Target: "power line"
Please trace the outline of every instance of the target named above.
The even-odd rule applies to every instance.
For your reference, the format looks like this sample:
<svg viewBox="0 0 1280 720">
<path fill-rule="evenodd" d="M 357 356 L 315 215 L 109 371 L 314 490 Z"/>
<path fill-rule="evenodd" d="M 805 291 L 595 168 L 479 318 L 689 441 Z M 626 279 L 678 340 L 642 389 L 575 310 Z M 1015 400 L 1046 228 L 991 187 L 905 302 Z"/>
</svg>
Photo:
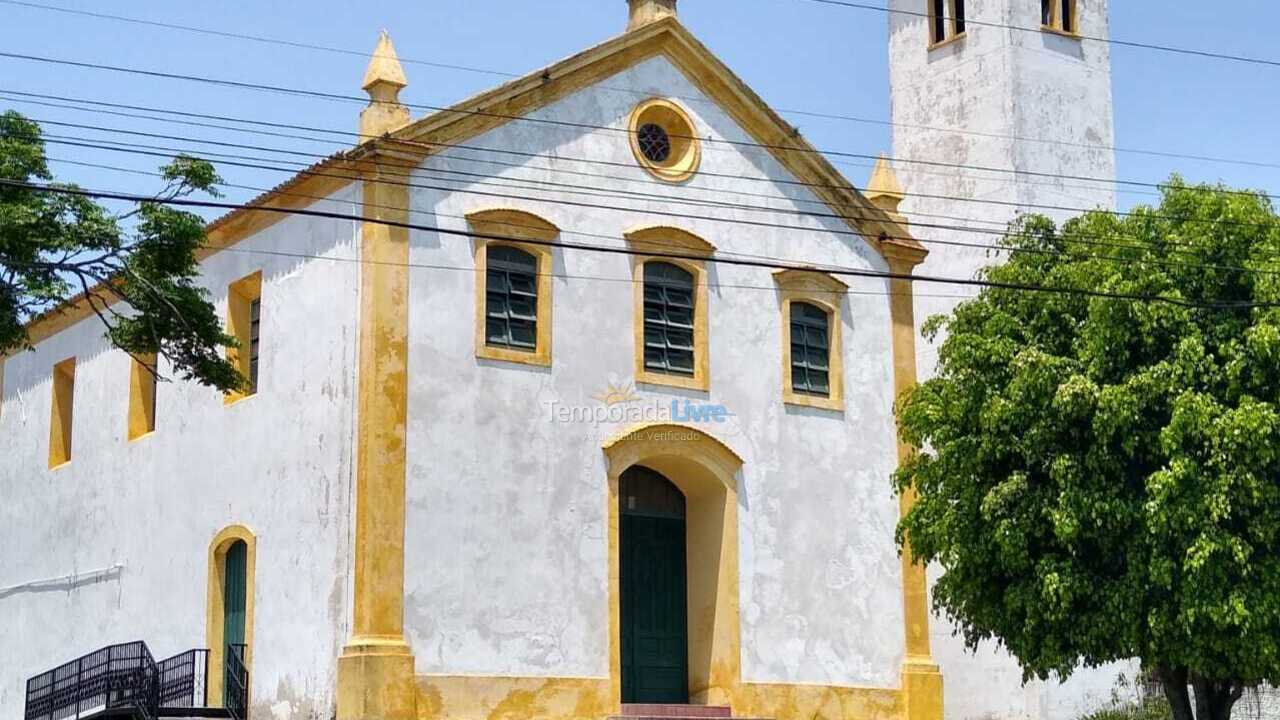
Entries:
<svg viewBox="0 0 1280 720">
<path fill-rule="evenodd" d="M 132 105 L 86 99 L 0 89 L 0 93 L 28 97 L 40 97 L 114 108 L 122 108 L 184 117 L 201 118 L 266 127 L 332 134 L 347 138 L 355 137 L 358 141 L 377 138 L 421 149 L 423 144 L 380 136 L 362 135 L 356 132 L 285 123 L 271 122 L 229 116 L 186 112 L 175 109 Z M 1097 208 L 1044 204 L 1038 204 L 913 192 L 903 192 L 906 197 L 928 198 L 1020 209 L 1029 208 L 1078 213 L 1087 212 Z M 704 168 L 698 171 L 699 176 L 732 179 L 737 181 L 772 184 L 822 189 L 844 189 L 841 185 L 804 181 L 796 179 L 756 177 L 717 172 Z M 507 148 L 497 148 L 469 145 L 465 143 L 430 143 L 429 147 L 458 149 L 528 158 L 549 159 L 544 154 Z M 586 164 L 633 169 L 635 163 L 630 163 L 557 155 L 554 160 Z M 124 116 L 182 125 L 207 126 L 201 123 L 190 123 L 166 117 L 150 117 L 75 107 L 81 111 Z M 1095 188 L 1023 180 L 1031 184 L 1091 190 Z M 323 139 L 265 132 L 260 134 L 286 137 L 323 143 Z M 248 129 L 223 126 L 211 126 L 220 129 L 246 133 L 257 132 Z M 558 168 L 538 168 L 570 174 L 585 174 Z M 955 176 L 951 173 L 919 171 L 923 174 Z M 738 191 L 716 189 L 715 192 L 743 194 Z M 47 104 L 17 98 L 15 101 L 36 104 Z M 836 163 L 868 168 L 872 165 L 844 163 Z M 774 196 L 786 200 L 796 200 L 783 196 Z"/>
<path fill-rule="evenodd" d="M 0 52 L 1 57 L 176 80 L 196 82 L 240 89 L 246 89 L 331 100 L 364 104 L 383 102 L 371 99 L 333 93 L 151 70 L 69 60 L 9 52 Z M 974 170 L 1022 176 L 1052 178 L 1159 189 L 1164 186 L 1159 183 L 980 166 L 896 157 L 897 162 L 937 167 Z M 466 110 L 414 103 L 401 103 L 406 107 L 430 110 L 434 112 L 496 119 L 512 122 L 523 122 L 586 130 L 597 130 L 631 135 L 629 128 L 592 125 L 588 123 L 521 116 L 478 110 Z M 877 160 L 881 156 L 845 151 L 821 150 L 810 147 L 761 143 L 723 139 L 703 140 L 709 145 L 718 144 L 767 150 Z M 1224 194 L 1265 195 L 1271 199 L 1280 199 L 1270 194 L 1226 189 L 1213 190 Z"/>
<path fill-rule="evenodd" d="M 485 240 L 513 241 L 558 248 L 620 255 L 690 260 L 728 265 L 807 272 L 822 272 L 839 276 L 923 282 L 1123 300 L 1156 302 L 1191 308 L 1221 310 L 1244 310 L 1280 306 L 1274 302 L 1199 302 L 1164 296 L 1112 292 L 1080 288 L 1067 288 L 976 279 L 951 278 L 834 266 L 817 266 L 668 252 L 516 237 L 454 229 L 320 210 L 256 206 L 218 201 L 151 197 L 127 193 L 86 190 L 68 187 L 58 187 L 1 179 L 0 185 L 38 192 L 181 207 L 219 208 L 225 210 L 246 210 L 351 221 Z"/>
<path fill-rule="evenodd" d="M 670 217 L 697 219 L 715 222 L 807 231 L 814 229 L 786 224 L 649 210 L 587 203 L 474 190 L 467 188 L 442 187 L 410 181 L 389 181 L 393 184 L 416 188 L 538 202 L 546 202 L 626 212 L 650 212 Z M 488 181 L 496 178 L 491 175 L 431 168 L 422 171 L 445 174 L 457 173 L 482 180 L 456 180 L 449 178 L 432 178 L 438 181 L 529 190 L 537 192 L 557 192 L 629 200 L 637 198 L 619 196 L 597 188 L 532 179 L 517 179 L 526 182 L 555 185 L 559 188 L 578 188 L 549 190 L 535 187 Z M 638 200 L 737 210 L 747 210 L 856 221 L 870 218 L 857 215 L 850 216 L 832 213 L 817 213 L 781 208 L 765 208 L 706 200 L 681 200 L 662 195 L 630 192 L 641 196 Z M 290 173 L 359 181 L 359 176 L 328 173 L 313 169 L 307 163 L 276 159 L 267 159 L 264 161 L 293 164 L 296 168 L 283 168 L 250 163 L 216 160 L 222 164 Z M 1275 271 L 1253 269 L 1197 262 L 1135 258 L 1118 258 L 1107 256 L 1115 260 L 1170 266 L 1198 267 L 1272 275 Z M 974 243 L 913 236 L 909 238 L 922 243 L 982 249 L 993 252 L 1011 252 L 1010 248 L 984 243 Z M 1004 236 L 1008 231 L 935 223 L 910 223 L 913 227 Z M 1137 245 L 1109 242 L 1104 237 L 1085 235 L 1093 240 L 1074 238 L 1082 244 L 1129 250 L 1151 249 L 1152 245 L 1144 243 Z M 52 143 L 124 152 L 136 152 L 82 141 L 90 139 L 59 136 L 49 136 Z M 168 153 L 195 153 L 189 149 L 141 145 L 111 140 L 98 141 L 136 148 L 147 148 L 161 152 L 141 152 L 145 154 L 168 157 Z M 264 159 L 231 154 L 207 152 L 203 154 L 224 156 L 242 160 L 263 161 Z M 1032 251 L 1045 254 L 1081 257 L 1067 252 L 1042 249 Z M 264 148 L 271 151 L 293 154 L 313 158 L 318 157 L 304 152 Z M 392 177 L 413 178 L 413 173 L 398 172 L 392 169 L 385 172 Z M 863 234 L 854 231 L 827 230 L 822 231 L 864 238 Z M 243 146 L 232 143 L 208 141 L 214 144 L 265 149 L 254 146 Z M 120 130 L 126 133 L 154 136 L 154 134 Z M 1082 257 L 1102 257 L 1094 254 Z M 1129 239 L 1139 240 L 1130 236 L 1121 235 Z M 891 239 L 909 239 L 904 236 Z M 1176 250 L 1172 252 L 1192 253 Z"/>
<path fill-rule="evenodd" d="M 1103 259 L 1130 264 L 1146 264 L 1200 268 L 1269 275 L 1280 274 L 1280 271 L 1249 268 L 1212 263 L 1190 262 L 1105 255 L 1081 254 L 1043 248 L 1014 248 L 991 245 L 985 247 L 991 251 L 1011 253 L 1017 251 L 1079 259 Z M 48 158 L 52 161 L 129 173 L 162 177 L 159 173 L 94 163 L 53 158 Z M 364 203 L 368 207 L 394 210 L 414 215 L 430 215 L 436 217 L 446 217 L 466 221 L 466 216 L 439 212 L 418 210 L 413 208 Z M 1151 249 L 1151 247 L 1087 241 L 1074 238 L 1072 239 L 1083 244 L 1138 250 Z M 289 191 L 278 191 L 280 195 L 317 201 L 332 202 L 332 198 Z M 616 236 L 562 229 L 561 234 L 610 240 L 616 240 Z M 733 256 L 773 261 L 779 261 L 778 258 L 758 254 L 718 250 L 722 254 Z M 270 192 L 271 189 L 231 183 L 222 183 L 221 186 L 260 192 Z M 678 250 L 683 249 L 679 245 L 657 241 L 648 243 Z M 505 221 L 502 225 L 515 228 L 532 229 L 531 226 Z M 934 242 L 927 239 L 923 242 Z"/>
<path fill-rule="evenodd" d="M 779 107 L 774 109 L 781 113 L 864 124 L 921 129 L 1078 148 L 1103 150 L 1113 152 L 1257 167 L 1280 168 L 1280 163 L 1265 162 L 1095 144 L 976 131 L 955 127 L 930 126 L 854 116 Z M 4 4 L 121 22 L 294 48 L 332 53 L 368 59 L 379 56 L 349 48 L 340 48 L 298 41 L 157 21 L 99 12 L 74 9 L 18 0 L 0 0 Z M 518 73 L 410 58 L 397 58 L 401 63 L 508 78 L 517 78 L 523 75 Z M 602 88 L 646 96 L 647 92 L 601 84 Z M 673 96 L 685 101 L 708 102 L 704 98 Z M 887 12 L 897 12 L 880 7 Z"/>
<path fill-rule="evenodd" d="M 1120 40 L 1112 38 L 1076 34 L 1077 39 L 1126 47 L 1252 64 L 1276 67 L 1280 67 L 1280 60 L 1244 56 L 1215 51 L 1193 49 L 1136 41 Z M 926 18 L 930 17 L 927 12 L 901 10 L 846 0 L 807 0 L 808 2 L 841 7 Z M 1021 26 L 977 20 L 969 17 L 964 17 L 965 24 L 1040 34 L 1044 32 L 1042 28 Z"/>
</svg>

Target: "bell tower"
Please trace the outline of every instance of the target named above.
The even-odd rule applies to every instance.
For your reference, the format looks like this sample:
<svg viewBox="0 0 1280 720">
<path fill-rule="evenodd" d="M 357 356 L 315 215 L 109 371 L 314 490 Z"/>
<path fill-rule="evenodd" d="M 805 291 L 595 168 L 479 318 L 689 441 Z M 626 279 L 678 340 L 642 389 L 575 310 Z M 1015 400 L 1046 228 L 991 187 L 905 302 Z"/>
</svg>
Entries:
<svg viewBox="0 0 1280 720">
<path fill-rule="evenodd" d="M 1089 38 L 1108 38 L 1108 0 L 889 0 L 889 52 L 893 161 L 878 163 L 866 194 L 883 207 L 891 205 L 909 221 L 912 234 L 930 250 L 927 260 L 913 271 L 916 275 L 971 279 L 983 267 L 1002 259 L 986 250 L 1019 213 L 1041 213 L 1061 221 L 1091 208 L 1115 209 L 1115 159 L 1109 44 Z M 1043 718 L 1043 708 L 1077 706 L 1089 691 L 1107 692 L 1122 668 L 1080 669 L 1068 685 L 1036 681 L 1023 686 L 1019 666 L 1006 652 L 986 643 L 970 654 L 944 618 L 933 616 L 929 624 L 933 656 L 945 678 L 943 706 L 946 718 Z M 914 304 L 917 325 L 979 292 L 977 287 L 916 281 Z M 922 380 L 934 375 L 938 346 L 917 337 L 918 374 Z M 985 233 L 958 230 L 955 225 L 992 231 Z"/>
<path fill-rule="evenodd" d="M 1088 38 L 1108 38 L 1108 0 L 889 0 L 889 64 L 894 167 L 905 195 L 899 210 L 914 224 L 913 233 L 931 251 L 927 261 L 915 271 L 920 275 L 972 278 L 978 269 L 996 259 L 982 248 L 946 244 L 992 245 L 999 235 L 954 230 L 936 226 L 961 226 L 1000 230 L 1020 212 L 1039 212 L 1060 220 L 1080 213 L 1043 207 L 1115 208 L 1115 166 L 1109 44 Z M 977 291 L 963 286 L 917 283 L 916 316 L 918 323 L 957 304 L 957 298 L 932 298 L 928 295 L 962 295 Z M 921 378 L 932 375 L 937 347 L 919 344 Z"/>
</svg>

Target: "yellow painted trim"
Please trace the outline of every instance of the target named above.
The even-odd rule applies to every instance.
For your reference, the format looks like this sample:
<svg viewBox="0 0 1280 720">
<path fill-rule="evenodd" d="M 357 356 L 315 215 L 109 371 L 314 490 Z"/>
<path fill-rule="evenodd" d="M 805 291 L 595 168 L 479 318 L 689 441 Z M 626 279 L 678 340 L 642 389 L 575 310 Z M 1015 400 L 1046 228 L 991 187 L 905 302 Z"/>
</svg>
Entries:
<svg viewBox="0 0 1280 720">
<path fill-rule="evenodd" d="M 128 420 L 128 441 L 134 441 L 150 435 L 155 429 L 155 402 L 157 387 L 157 358 L 154 353 L 140 358 L 132 358 L 130 365 L 130 382 Z"/>
<path fill-rule="evenodd" d="M 709 292 L 705 263 L 699 260 L 638 255 L 631 255 L 633 277 L 634 375 L 637 383 L 666 386 L 705 391 L 709 391 L 710 377 L 708 304 Z M 663 262 L 680 267 L 694 276 L 694 375 L 690 376 L 652 371 L 646 368 L 644 362 L 644 264 L 651 261 Z"/>
<path fill-rule="evenodd" d="M 479 237 L 473 238 L 473 252 L 475 267 L 475 353 L 478 358 L 541 366 L 551 366 L 552 361 L 554 265 L 551 246 L 518 241 L 522 239 L 546 242 L 555 240 L 559 235 L 559 229 L 548 221 L 531 213 L 513 209 L 501 208 L 468 213 L 467 218 L 472 231 L 480 235 L 510 237 L 514 240 L 495 240 Z M 537 320 L 535 351 L 529 352 L 505 347 L 489 346 L 486 341 L 487 248 L 496 245 L 512 246 L 528 253 L 536 259 L 537 275 Z"/>
<path fill-rule="evenodd" d="M 649 225 L 634 228 L 625 232 L 624 237 L 632 248 L 639 251 L 654 253 L 667 253 L 691 255 L 702 257 L 709 257 L 716 251 L 716 247 L 708 241 L 684 229 L 665 225 Z"/>
<path fill-rule="evenodd" d="M 840 412 L 844 411 L 844 377 L 842 335 L 844 299 L 848 290 L 848 285 L 828 274 L 816 271 L 782 270 L 774 273 L 774 279 L 780 290 L 780 300 L 783 378 L 782 397 L 786 404 Z M 804 302 L 824 310 L 828 316 L 829 374 L 830 393 L 826 397 L 797 392 L 792 385 L 791 338 L 791 305 L 796 302 Z"/>
<path fill-rule="evenodd" d="M 689 686 L 691 703 L 704 704 L 731 704 L 741 683 L 738 562 L 737 476 L 742 464 L 740 457 L 718 440 L 693 427 L 660 423 L 639 425 L 614 437 L 603 446 L 607 461 L 607 504 L 609 556 L 610 675 L 614 698 L 620 698 L 621 678 L 620 634 L 620 557 L 618 484 L 621 473 L 638 463 L 665 475 L 685 494 L 687 505 L 687 527 Z"/>
<path fill-rule="evenodd" d="M 904 705 L 903 720 L 940 720 L 943 715 L 943 677 L 931 654 L 929 631 L 930 621 L 927 578 L 924 565 L 916 561 L 911 551 L 909 537 L 900 559 L 903 582 L 903 598 L 906 654 L 901 673 Z M 890 306 L 895 402 L 917 384 L 913 290 L 911 281 L 905 278 L 890 279 Z M 890 273 L 909 276 L 921 258 L 908 254 L 904 257 L 889 257 Z M 899 437 L 896 444 L 899 464 L 906 462 L 916 450 Z M 915 493 L 909 490 L 899 495 L 900 515 L 905 515 L 915 502 Z"/>
<path fill-rule="evenodd" d="M 74 388 L 76 368 L 76 358 L 72 357 L 64 360 L 54 365 L 51 374 L 51 407 L 48 467 L 54 469 L 71 462 L 72 454 L 72 443 L 74 400 Z"/>
<path fill-rule="evenodd" d="M 248 378 L 250 371 L 250 356 L 251 306 L 252 302 L 261 298 L 262 290 L 262 271 L 257 271 L 230 284 L 227 293 L 227 333 L 238 341 L 240 347 L 227 347 L 226 357 L 240 373 L 242 377 Z M 246 392 L 234 391 L 224 394 L 224 404 L 230 405 L 246 398 L 257 394 L 257 387 Z"/>
<path fill-rule="evenodd" d="M 684 182 L 695 174 L 701 162 L 701 143 L 691 117 L 681 106 L 674 102 L 660 98 L 651 98 L 638 104 L 631 113 L 629 124 L 630 146 L 639 165 L 657 179 L 672 183 Z M 638 132 L 641 126 L 650 123 L 663 127 L 671 142 L 671 151 L 667 161 L 656 163 L 645 156 L 640 146 Z"/>
<path fill-rule="evenodd" d="M 944 40 L 930 43 L 927 48 L 930 52 L 936 50 L 956 44 L 960 43 L 967 39 L 967 32 L 952 35 Z"/>
<path fill-rule="evenodd" d="M 206 681 L 208 702 L 214 707 L 222 707 L 225 657 L 224 626 L 224 590 L 226 553 L 235 541 L 243 541 L 246 545 L 245 663 L 252 679 L 256 564 L 256 537 L 250 529 L 242 525 L 231 525 L 218 532 L 209 545 L 206 613 L 206 646 L 209 650 L 209 669 Z"/>
<path fill-rule="evenodd" d="M 673 17 L 658 19 L 548 67 L 533 72 L 419 120 L 383 138 L 371 140 L 355 150 L 326 159 L 248 203 L 252 207 L 231 212 L 207 226 L 207 243 L 197 255 L 202 260 L 287 217 L 280 213 L 260 211 L 257 207 L 303 208 L 342 189 L 368 171 L 369 158 L 393 149 L 396 153 L 421 159 L 510 122 L 509 118 L 523 116 L 658 54 L 670 60 L 697 87 L 714 100 L 785 168 L 810 189 L 879 253 L 894 245 L 922 250 L 902 222 L 872 204 L 792 127 Z M 28 324 L 28 340 L 34 344 L 93 314 L 87 301 L 79 296 Z M 107 292 L 105 285 L 93 292 Z"/>
<path fill-rule="evenodd" d="M 362 185 L 362 213 L 369 221 L 361 224 L 356 444 L 354 571 L 351 635 L 338 660 L 336 703 L 337 720 L 412 720 L 416 713 L 417 690 L 414 681 L 414 659 L 403 630 L 406 454 L 409 300 L 409 188 L 399 179 L 412 168 L 390 155 L 370 165 Z"/>
</svg>

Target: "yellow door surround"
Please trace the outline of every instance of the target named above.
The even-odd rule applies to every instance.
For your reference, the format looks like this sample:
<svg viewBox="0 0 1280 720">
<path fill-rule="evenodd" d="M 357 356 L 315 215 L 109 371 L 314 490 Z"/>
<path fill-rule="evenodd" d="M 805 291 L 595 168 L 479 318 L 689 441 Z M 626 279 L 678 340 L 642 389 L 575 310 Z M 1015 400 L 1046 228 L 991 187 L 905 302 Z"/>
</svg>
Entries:
<svg viewBox="0 0 1280 720">
<path fill-rule="evenodd" d="M 226 556 L 228 551 L 235 542 L 242 541 L 246 544 L 245 627 L 245 667 L 251 669 L 253 654 L 256 558 L 256 537 L 250 529 L 242 525 L 231 525 L 218 532 L 210 543 L 208 554 L 208 570 L 206 612 L 206 644 L 209 650 L 209 661 L 206 681 L 208 701 L 215 707 L 222 707 L 225 656 L 224 627 L 224 588 Z"/>
</svg>

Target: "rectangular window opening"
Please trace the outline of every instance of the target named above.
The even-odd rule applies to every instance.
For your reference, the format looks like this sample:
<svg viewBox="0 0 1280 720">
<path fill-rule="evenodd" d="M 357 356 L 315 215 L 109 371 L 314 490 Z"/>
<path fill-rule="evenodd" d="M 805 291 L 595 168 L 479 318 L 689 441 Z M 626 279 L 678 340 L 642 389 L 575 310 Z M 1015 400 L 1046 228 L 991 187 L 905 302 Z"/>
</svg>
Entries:
<svg viewBox="0 0 1280 720">
<path fill-rule="evenodd" d="M 937 45 L 964 34 L 966 30 L 965 0 L 928 0 L 929 13 L 930 45 Z"/>
<path fill-rule="evenodd" d="M 76 358 L 70 358 L 55 365 L 52 374 L 52 391 L 49 456 L 49 467 L 53 468 L 71 461 L 74 396 L 74 385 L 76 365 Z"/>
<path fill-rule="evenodd" d="M 261 272 L 257 272 L 231 284 L 228 291 L 228 333 L 236 339 L 238 347 L 228 349 L 228 358 L 245 379 L 245 389 L 227 395 L 225 400 L 229 403 L 255 394 L 259 391 L 262 309 L 261 300 L 262 278 Z"/>
<path fill-rule="evenodd" d="M 135 440 L 155 431 L 156 425 L 157 357 L 153 354 L 134 358 L 131 364 L 129 417 L 128 421 L 128 440 Z"/>
</svg>

